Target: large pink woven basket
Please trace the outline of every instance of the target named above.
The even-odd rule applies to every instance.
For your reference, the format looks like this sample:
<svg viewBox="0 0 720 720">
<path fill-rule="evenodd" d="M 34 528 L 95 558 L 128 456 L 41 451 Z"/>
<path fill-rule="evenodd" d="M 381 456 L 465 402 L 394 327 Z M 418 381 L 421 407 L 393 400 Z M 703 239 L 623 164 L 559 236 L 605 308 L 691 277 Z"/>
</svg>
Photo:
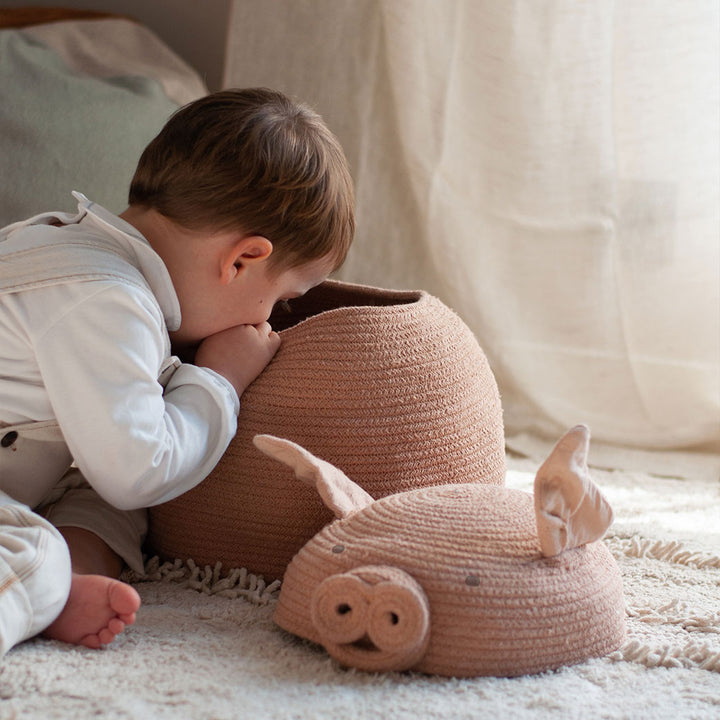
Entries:
<svg viewBox="0 0 720 720">
<path fill-rule="evenodd" d="M 201 485 L 173 501 L 151 509 L 147 551 L 164 559 L 191 558 L 202 565 L 222 562 L 225 568 L 244 567 L 269 579 L 281 577 L 294 554 L 333 517 L 312 489 L 298 483 L 292 472 L 257 451 L 251 441 L 255 434 L 266 433 L 290 439 L 343 470 L 375 498 L 425 486 L 472 482 L 502 485 L 506 474 L 501 404 L 496 383 L 481 347 L 464 322 L 441 301 L 421 291 L 393 291 L 329 281 L 292 303 L 292 311 L 277 311 L 270 323 L 281 332 L 282 346 L 272 362 L 243 395 L 237 434 L 216 469 Z"/>
</svg>

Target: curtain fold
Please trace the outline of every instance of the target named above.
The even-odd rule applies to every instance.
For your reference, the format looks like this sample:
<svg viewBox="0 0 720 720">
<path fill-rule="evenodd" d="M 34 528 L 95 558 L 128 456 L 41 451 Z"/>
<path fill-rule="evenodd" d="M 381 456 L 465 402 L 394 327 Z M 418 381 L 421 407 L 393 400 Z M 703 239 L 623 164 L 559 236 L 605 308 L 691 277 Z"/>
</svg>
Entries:
<svg viewBox="0 0 720 720">
<path fill-rule="evenodd" d="M 517 0 L 238 0 L 233 4 L 224 85 L 270 85 L 307 101 L 319 110 L 345 146 L 356 184 L 358 232 L 341 278 L 386 287 L 427 289 L 455 309 L 473 330 L 491 362 L 502 393 L 507 435 L 533 433 L 550 439 L 577 422 L 589 423 L 598 441 L 642 448 L 720 448 L 720 202 L 718 2 L 711 0 L 659 3 L 648 0 L 548 0 L 542 3 Z"/>
</svg>

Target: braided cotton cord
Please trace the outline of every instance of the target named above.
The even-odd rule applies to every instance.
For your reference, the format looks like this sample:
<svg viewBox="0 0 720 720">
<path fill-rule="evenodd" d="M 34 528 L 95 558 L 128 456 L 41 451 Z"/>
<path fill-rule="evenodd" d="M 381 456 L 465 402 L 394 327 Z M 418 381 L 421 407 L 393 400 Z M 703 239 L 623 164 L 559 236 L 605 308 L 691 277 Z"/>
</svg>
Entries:
<svg viewBox="0 0 720 720">
<path fill-rule="evenodd" d="M 251 443 L 254 434 L 267 433 L 294 441 L 338 467 L 375 498 L 423 486 L 471 482 L 504 484 L 505 464 L 502 412 L 496 382 L 483 352 L 466 324 L 439 300 L 423 292 L 385 290 L 330 281 L 291 303 L 292 313 L 271 318 L 272 326 L 281 330 L 282 346 L 272 362 L 242 397 L 237 434 L 217 468 L 200 486 L 170 503 L 152 509 L 148 550 L 166 559 L 191 558 L 203 565 L 221 561 L 225 567 L 242 567 L 270 578 L 279 578 L 299 548 L 333 518 L 312 488 L 304 486 L 290 471 L 256 450 Z"/>
</svg>

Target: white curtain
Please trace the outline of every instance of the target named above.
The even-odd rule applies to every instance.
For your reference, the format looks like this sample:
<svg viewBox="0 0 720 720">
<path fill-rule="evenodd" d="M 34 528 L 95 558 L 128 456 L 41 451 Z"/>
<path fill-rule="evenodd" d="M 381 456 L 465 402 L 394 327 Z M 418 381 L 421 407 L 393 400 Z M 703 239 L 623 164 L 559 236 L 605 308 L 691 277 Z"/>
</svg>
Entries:
<svg viewBox="0 0 720 720">
<path fill-rule="evenodd" d="M 701 447 L 720 450 L 720 296 L 719 7 L 715 0 L 276 0 L 236 0 L 232 9 L 225 86 L 269 85 L 314 104 L 343 142 L 356 181 L 358 230 L 354 247 L 340 278 L 379 286 L 425 288 L 456 310 L 474 331 L 492 363 L 502 393 L 507 436 L 553 437 L 577 421 L 589 424 L 597 441 L 647 449 Z"/>
</svg>

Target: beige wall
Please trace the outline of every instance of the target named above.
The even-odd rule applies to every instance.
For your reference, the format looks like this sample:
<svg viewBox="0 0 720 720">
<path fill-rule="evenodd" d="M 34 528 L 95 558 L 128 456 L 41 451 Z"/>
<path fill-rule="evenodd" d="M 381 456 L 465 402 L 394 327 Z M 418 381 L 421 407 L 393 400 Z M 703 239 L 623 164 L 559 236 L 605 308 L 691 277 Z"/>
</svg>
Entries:
<svg viewBox="0 0 720 720">
<path fill-rule="evenodd" d="M 0 7 L 43 6 L 60 6 L 114 12 L 136 18 L 155 32 L 176 52 L 199 72 L 211 90 L 219 89 L 221 85 L 227 39 L 227 30 L 232 0 L 61 0 L 35 0 L 25 3 L 14 0 L 0 0 Z"/>
</svg>

